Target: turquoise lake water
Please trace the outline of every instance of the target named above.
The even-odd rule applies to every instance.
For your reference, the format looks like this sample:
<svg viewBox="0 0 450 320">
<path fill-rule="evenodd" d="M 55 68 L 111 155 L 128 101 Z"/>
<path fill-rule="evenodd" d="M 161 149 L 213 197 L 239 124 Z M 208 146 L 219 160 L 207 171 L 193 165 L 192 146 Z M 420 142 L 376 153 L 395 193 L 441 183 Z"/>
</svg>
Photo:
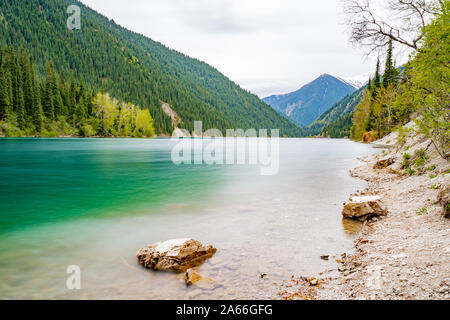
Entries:
<svg viewBox="0 0 450 320">
<path fill-rule="evenodd" d="M 0 299 L 186 299 L 190 298 L 209 299 L 260 299 L 273 298 L 282 282 L 292 275 L 314 275 L 323 270 L 337 267 L 333 263 L 320 260 L 320 255 L 341 253 L 350 250 L 359 225 L 341 220 L 342 204 L 352 192 L 365 187 L 365 183 L 350 177 L 348 170 L 360 164 L 355 158 L 378 152 L 369 146 L 341 140 L 282 139 L 280 143 L 280 172 L 275 176 L 261 176 L 259 166 L 176 165 L 171 162 L 171 151 L 176 142 L 166 139 L 141 140 L 125 139 L 0 139 Z M 217 254 L 200 268 L 200 273 L 216 280 L 220 287 L 211 292 L 186 287 L 180 275 L 143 270 L 135 261 L 135 252 L 145 245 L 163 240 L 191 237 L 218 248 Z M 66 289 L 66 268 L 70 265 L 79 265 L 82 273 L 82 290 Z M 270 279 L 262 279 L 258 276 L 264 271 Z"/>
</svg>

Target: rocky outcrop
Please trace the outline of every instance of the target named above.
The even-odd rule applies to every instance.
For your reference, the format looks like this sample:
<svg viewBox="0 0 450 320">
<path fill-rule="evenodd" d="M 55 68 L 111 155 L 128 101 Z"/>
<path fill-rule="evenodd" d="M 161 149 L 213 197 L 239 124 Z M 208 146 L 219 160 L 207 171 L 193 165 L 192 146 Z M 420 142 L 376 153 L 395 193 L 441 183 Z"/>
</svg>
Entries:
<svg viewBox="0 0 450 320">
<path fill-rule="evenodd" d="M 201 276 L 193 269 L 191 268 L 186 271 L 184 281 L 185 279 L 185 283 L 189 286 L 194 286 L 204 290 L 211 290 L 215 288 L 216 284 L 214 280 L 210 278 Z"/>
<path fill-rule="evenodd" d="M 383 169 L 388 167 L 394 164 L 395 160 L 393 157 L 389 157 L 389 156 L 381 159 L 375 164 L 374 169 Z"/>
<path fill-rule="evenodd" d="M 445 218 L 450 219 L 450 191 L 449 187 L 447 187 L 440 191 L 440 192 L 438 195 L 437 203 L 442 205 L 443 209 L 443 214 Z"/>
<path fill-rule="evenodd" d="M 164 242 L 160 242 L 153 245 L 148 245 L 137 252 L 137 261 L 146 268 L 157 270 L 165 270 L 177 272 L 184 272 L 189 269 L 198 266 L 216 253 L 216 249 L 212 245 L 205 246 L 198 241 L 191 239 L 177 239 Z"/>
<path fill-rule="evenodd" d="M 365 132 L 363 136 L 362 141 L 364 143 L 371 143 L 377 140 L 378 138 L 378 133 L 374 131 L 369 131 L 371 132 Z"/>
<path fill-rule="evenodd" d="M 387 211 L 382 202 L 381 197 L 377 196 L 361 196 L 351 198 L 349 202 L 345 204 L 344 208 L 342 213 L 344 218 L 363 220 L 367 220 L 377 216 L 383 216 L 387 215 Z"/>
</svg>

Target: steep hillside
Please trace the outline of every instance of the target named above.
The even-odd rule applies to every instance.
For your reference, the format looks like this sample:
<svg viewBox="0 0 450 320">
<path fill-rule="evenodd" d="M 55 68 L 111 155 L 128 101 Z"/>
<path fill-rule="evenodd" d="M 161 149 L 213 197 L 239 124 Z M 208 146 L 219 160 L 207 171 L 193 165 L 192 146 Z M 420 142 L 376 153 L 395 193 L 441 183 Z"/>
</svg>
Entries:
<svg viewBox="0 0 450 320">
<path fill-rule="evenodd" d="M 125 29 L 105 17 L 76 1 L 60 0 L 37 0 L 33 1 L 13 0 L 0 0 L 0 46 L 10 45 L 16 49 L 22 45 L 32 55 L 39 74 L 43 76 L 45 72 L 45 61 L 52 60 L 58 73 L 74 74 L 76 78 L 83 78 L 87 85 L 97 90 L 102 88 L 118 99 L 149 108 L 152 115 L 157 133 L 169 133 L 173 130 L 170 119 L 161 108 L 162 103 L 168 103 L 181 119 L 179 127 L 193 130 L 193 120 L 202 120 L 205 129 L 214 127 L 223 130 L 227 128 L 279 128 L 284 135 L 296 136 L 300 134 L 300 129 L 273 110 L 255 96 L 242 89 L 215 69 L 204 63 L 172 50 L 148 38 Z M 77 4 L 81 9 L 81 29 L 72 31 L 67 28 L 67 20 L 69 16 L 66 11 L 69 4 Z"/>
<path fill-rule="evenodd" d="M 308 126 L 313 122 L 337 102 L 347 95 L 353 93 L 356 89 L 351 85 L 330 75 L 324 74 L 317 79 L 294 92 L 288 94 L 272 96 L 262 99 L 280 113 L 286 116 L 299 126 Z"/>
<path fill-rule="evenodd" d="M 366 87 L 364 87 L 347 96 L 333 106 L 309 126 L 306 129 L 308 135 L 317 135 L 324 132 L 334 138 L 349 137 L 352 124 L 352 116 L 357 106 L 362 100 Z"/>
</svg>

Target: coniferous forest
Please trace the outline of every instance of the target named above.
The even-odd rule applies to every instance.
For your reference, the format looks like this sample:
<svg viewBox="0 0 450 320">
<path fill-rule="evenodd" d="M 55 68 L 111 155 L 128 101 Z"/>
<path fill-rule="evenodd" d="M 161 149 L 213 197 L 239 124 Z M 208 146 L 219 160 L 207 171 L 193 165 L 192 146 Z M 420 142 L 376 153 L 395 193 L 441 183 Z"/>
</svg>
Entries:
<svg viewBox="0 0 450 320">
<path fill-rule="evenodd" d="M 171 118 L 165 114 L 161 107 L 162 102 L 168 103 L 181 119 L 178 126 L 192 132 L 195 120 L 203 121 L 203 129 L 216 128 L 220 130 L 242 128 L 268 129 L 279 128 L 282 135 L 291 136 L 298 136 L 302 134 L 302 130 L 280 115 L 254 95 L 242 89 L 219 72 L 207 64 L 170 49 L 161 44 L 139 34 L 129 31 L 77 1 L 55 0 L 24 1 L 20 0 L 0 0 L 0 47 L 11 56 L 11 46 L 15 52 L 22 46 L 32 58 L 35 70 L 36 86 L 40 88 L 33 91 L 40 95 L 44 124 L 58 120 L 58 116 L 64 115 L 69 125 L 74 128 L 73 116 L 75 109 L 80 102 L 72 100 L 65 87 L 75 86 L 78 91 L 84 90 L 86 95 L 76 94 L 74 100 L 81 99 L 82 108 L 87 110 L 87 116 L 91 117 L 90 98 L 95 96 L 95 92 L 104 92 L 121 101 L 126 101 L 149 110 L 150 114 L 154 121 L 155 134 L 162 135 L 172 134 L 173 129 Z M 81 29 L 71 30 L 67 26 L 67 6 L 75 4 L 81 8 Z M 13 78 L 11 86 L 15 89 L 7 96 L 13 96 L 13 100 L 8 103 L 13 111 L 22 108 L 14 98 L 22 95 L 15 92 L 17 86 Z M 41 87 L 45 82 L 50 82 L 47 94 Z M 6 64 L 10 64 L 9 68 L 13 68 L 11 58 L 5 58 Z M 95 123 L 86 123 L 97 131 Z M 50 100 L 46 100 L 44 94 L 52 96 Z M 61 98 L 55 93 L 60 92 Z"/>
<path fill-rule="evenodd" d="M 86 88 L 83 79 L 75 79 L 72 73 L 68 78 L 63 71 L 58 75 L 52 62 L 47 62 L 45 77 L 38 79 L 32 58 L 22 46 L 16 53 L 12 47 L 8 47 L 0 51 L 0 130 L 7 136 L 27 136 L 38 135 L 43 137 L 64 136 L 109 136 L 150 137 L 154 136 L 153 120 L 150 115 L 149 110 L 116 101 L 103 93 L 97 93 L 93 90 Z"/>
</svg>

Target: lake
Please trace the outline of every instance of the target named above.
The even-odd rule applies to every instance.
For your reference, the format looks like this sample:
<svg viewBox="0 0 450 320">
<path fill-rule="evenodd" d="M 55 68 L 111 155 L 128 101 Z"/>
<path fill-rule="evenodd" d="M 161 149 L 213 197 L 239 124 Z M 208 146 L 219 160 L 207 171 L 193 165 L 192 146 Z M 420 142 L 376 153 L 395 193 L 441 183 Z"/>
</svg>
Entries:
<svg viewBox="0 0 450 320">
<path fill-rule="evenodd" d="M 321 255 L 332 255 L 350 251 L 359 226 L 358 222 L 344 222 L 341 217 L 342 205 L 353 191 L 367 187 L 365 182 L 350 177 L 349 170 L 360 163 L 356 158 L 379 152 L 370 146 L 351 142 L 347 140 L 281 139 L 279 173 L 271 176 L 261 176 L 259 166 L 241 165 L 175 165 L 171 160 L 171 151 L 176 142 L 169 139 L 0 139 L 0 299 L 270 299 L 275 297 L 283 281 L 291 277 L 316 275 L 321 271 L 337 268 L 336 263 L 319 259 Z M 200 274 L 215 279 L 219 286 L 214 292 L 185 287 L 182 275 L 145 270 L 136 263 L 135 252 L 145 245 L 175 238 L 193 238 L 217 248 L 217 254 L 198 269 Z M 81 267 L 81 290 L 66 289 L 67 268 L 70 264 Z M 268 273 L 268 279 L 261 279 L 260 273 Z"/>
</svg>

